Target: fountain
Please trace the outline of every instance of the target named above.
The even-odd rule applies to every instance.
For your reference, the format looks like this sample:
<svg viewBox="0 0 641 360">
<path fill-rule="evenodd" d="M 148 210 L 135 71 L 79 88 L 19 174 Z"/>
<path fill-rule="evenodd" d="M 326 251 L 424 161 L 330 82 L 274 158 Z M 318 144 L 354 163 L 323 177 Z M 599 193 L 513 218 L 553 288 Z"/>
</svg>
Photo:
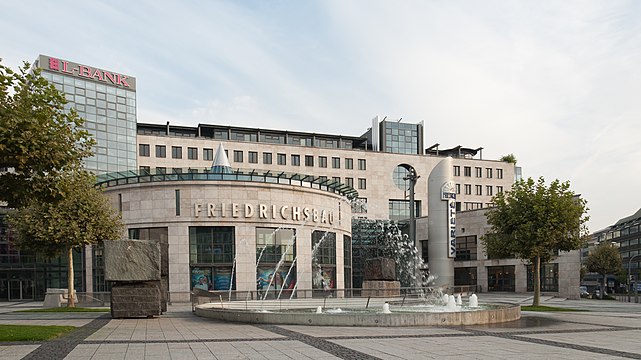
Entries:
<svg viewBox="0 0 641 360">
<path fill-rule="evenodd" d="M 469 306 L 463 305 L 463 294 L 451 295 L 443 293 L 440 288 L 427 287 L 436 276 L 423 274 L 423 264 L 419 261 L 414 261 L 417 251 L 407 248 L 408 239 L 399 232 L 397 227 L 388 225 L 381 228 L 388 231 L 380 236 L 381 242 L 387 245 L 381 247 L 381 253 L 390 257 L 397 263 L 407 264 L 406 268 L 398 270 L 398 277 L 407 285 L 414 285 L 414 291 L 403 294 L 389 294 L 383 297 L 342 298 L 338 297 L 310 298 L 269 299 L 239 301 L 223 303 L 213 303 L 200 305 L 195 308 L 196 315 L 225 321 L 270 324 L 295 324 L 337 326 L 392 326 L 467 325 L 486 324 L 513 321 L 520 318 L 520 305 L 498 305 L 486 304 L 479 306 L 477 294 L 471 294 L 467 302 Z M 312 250 L 313 257 L 310 265 L 312 272 L 319 265 L 315 258 L 319 247 L 327 235 L 325 233 Z M 297 263 L 296 257 L 292 262 Z"/>
</svg>

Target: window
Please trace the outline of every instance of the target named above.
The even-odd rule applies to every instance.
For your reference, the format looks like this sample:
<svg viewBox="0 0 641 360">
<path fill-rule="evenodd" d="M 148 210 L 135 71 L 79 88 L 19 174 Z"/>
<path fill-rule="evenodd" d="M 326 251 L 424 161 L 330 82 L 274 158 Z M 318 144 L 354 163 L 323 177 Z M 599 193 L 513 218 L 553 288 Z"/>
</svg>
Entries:
<svg viewBox="0 0 641 360">
<path fill-rule="evenodd" d="M 182 157 L 182 147 L 178 146 L 172 146 L 172 158 L 177 159 L 181 159 Z"/>
<path fill-rule="evenodd" d="M 555 292 L 559 292 L 559 264 L 541 264 L 540 275 L 540 281 L 541 291 Z M 533 266 L 531 265 L 527 265 L 527 291 L 534 291 Z"/>
<path fill-rule="evenodd" d="M 172 173 L 175 174 L 181 174 L 183 172 L 182 169 L 183 168 L 172 168 Z"/>
<path fill-rule="evenodd" d="M 305 158 L 305 166 L 310 166 L 310 167 L 314 166 L 314 157 L 310 155 L 306 155 Z"/>
<path fill-rule="evenodd" d="M 346 184 L 347 185 L 353 188 L 354 187 L 354 183 L 353 180 L 355 179 L 348 177 L 345 178 Z"/>
<path fill-rule="evenodd" d="M 157 145 L 155 146 L 156 152 L 156 157 L 159 158 L 165 158 L 166 156 L 166 146 L 164 145 Z"/>
<path fill-rule="evenodd" d="M 203 150 L 203 160 L 212 161 L 213 159 L 213 149 L 209 149 L 205 148 Z"/>
<path fill-rule="evenodd" d="M 503 169 L 496 169 L 497 178 L 499 179 L 503 179 Z"/>
<path fill-rule="evenodd" d="M 475 175 L 477 178 L 481 178 L 482 176 L 482 168 L 480 167 L 475 167 Z"/>
<path fill-rule="evenodd" d="M 358 198 L 353 201 L 352 202 L 352 213 L 367 213 L 367 198 Z"/>
<path fill-rule="evenodd" d="M 469 177 L 471 177 L 471 167 L 467 166 L 465 166 L 464 169 L 464 176 Z"/>
<path fill-rule="evenodd" d="M 327 157 L 323 156 L 319 156 L 319 167 L 323 168 L 327 168 Z"/>
<path fill-rule="evenodd" d="M 456 237 L 456 255 L 455 260 L 458 261 L 473 260 L 477 260 L 477 238 L 476 234 L 471 236 L 462 236 Z"/>
<path fill-rule="evenodd" d="M 359 170 L 366 170 L 366 160 L 364 159 L 358 159 L 358 164 Z"/>
<path fill-rule="evenodd" d="M 486 195 L 488 196 L 492 196 L 493 194 L 493 187 L 491 185 L 487 185 L 486 188 Z"/>
<path fill-rule="evenodd" d="M 278 165 L 285 165 L 287 164 L 286 155 L 287 154 L 279 153 L 277 155 L 277 161 Z"/>
<path fill-rule="evenodd" d="M 242 163 L 243 161 L 243 151 L 236 150 L 235 149 L 233 153 L 234 157 L 234 162 Z"/>
<path fill-rule="evenodd" d="M 312 277 L 312 288 L 320 290 L 321 292 L 328 288 L 332 289 L 336 289 L 336 233 L 316 230 L 312 232 L 312 240 L 310 245 L 310 249 L 314 249 L 318 268 L 313 269 L 316 273 Z"/>
<path fill-rule="evenodd" d="M 268 152 L 264 152 L 263 155 L 263 164 L 272 164 L 272 153 Z"/>
<path fill-rule="evenodd" d="M 332 181 L 339 183 L 340 183 L 341 180 L 340 177 L 332 177 Z"/>
<path fill-rule="evenodd" d="M 149 157 L 150 155 L 150 145 L 148 144 L 139 144 L 139 155 L 142 156 Z"/>
<path fill-rule="evenodd" d="M 166 174 L 166 167 L 156 167 L 156 173 L 159 174 Z"/>
<path fill-rule="evenodd" d="M 332 157 L 332 168 L 337 169 L 341 168 L 340 167 L 340 158 L 336 157 Z"/>
<path fill-rule="evenodd" d="M 465 191 L 465 195 L 471 195 L 471 185 L 469 184 L 465 184 L 464 187 Z"/>
<path fill-rule="evenodd" d="M 503 192 L 503 186 L 497 186 L 497 193 L 499 193 Z"/>
<path fill-rule="evenodd" d="M 482 203 L 472 202 L 465 202 L 465 206 L 464 210 L 475 210 L 484 208 Z"/>
<path fill-rule="evenodd" d="M 487 178 L 491 178 L 493 177 L 493 173 L 492 168 L 486 168 L 486 176 Z"/>
<path fill-rule="evenodd" d="M 249 151 L 248 154 L 248 162 L 251 163 L 257 164 L 258 162 L 258 152 Z"/>
<path fill-rule="evenodd" d="M 300 166 L 300 155 L 291 155 L 291 161 L 293 166 Z"/>
<path fill-rule="evenodd" d="M 366 189 L 366 179 L 364 178 L 359 178 L 358 181 L 358 188 L 362 190 Z"/>
<path fill-rule="evenodd" d="M 353 159 L 351 158 L 346 158 L 345 161 L 345 168 L 348 169 L 353 169 Z"/>
<path fill-rule="evenodd" d="M 410 215 L 410 204 L 409 200 L 394 200 L 390 199 L 388 202 L 388 211 L 389 219 L 393 221 L 404 221 L 409 219 Z M 415 203 L 415 216 L 420 218 L 420 204 L 421 202 L 417 200 Z"/>
<path fill-rule="evenodd" d="M 149 174 L 150 170 L 150 167 L 148 166 L 139 166 L 139 168 L 140 172 L 145 174 Z"/>
<path fill-rule="evenodd" d="M 456 194 L 460 194 L 461 192 L 461 188 L 460 184 L 455 184 L 456 192 Z"/>
<path fill-rule="evenodd" d="M 482 195 L 482 185 L 475 185 L 475 194 L 478 195 Z"/>
<path fill-rule="evenodd" d="M 460 166 L 454 166 L 454 176 L 460 176 Z"/>
<path fill-rule="evenodd" d="M 195 160 L 199 159 L 198 158 L 198 149 L 194 147 L 188 147 L 188 159 Z"/>
<path fill-rule="evenodd" d="M 290 264 L 292 263 L 295 258 L 296 250 L 296 243 L 291 241 L 291 240 L 295 238 L 295 230 L 291 229 L 281 228 L 277 229 L 273 228 L 266 228 L 256 227 L 256 260 L 263 264 L 276 264 L 281 260 Z M 270 268 L 273 266 L 265 266 Z"/>
</svg>

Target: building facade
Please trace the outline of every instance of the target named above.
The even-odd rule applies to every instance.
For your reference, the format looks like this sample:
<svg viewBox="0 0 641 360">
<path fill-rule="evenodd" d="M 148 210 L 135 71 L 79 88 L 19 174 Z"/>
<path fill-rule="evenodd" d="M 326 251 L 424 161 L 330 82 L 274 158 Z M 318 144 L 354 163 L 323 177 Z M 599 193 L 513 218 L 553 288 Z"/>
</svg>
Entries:
<svg viewBox="0 0 641 360">
<path fill-rule="evenodd" d="M 167 286 L 173 300 L 182 300 L 202 277 L 214 291 L 227 287 L 242 290 L 258 289 L 262 285 L 260 278 L 269 278 L 270 269 L 273 269 L 282 258 L 292 277 L 302 288 L 316 289 L 319 283 L 330 283 L 332 288 L 352 287 L 353 273 L 351 254 L 359 250 L 345 244 L 362 244 L 351 237 L 351 217 L 398 222 L 403 229 L 410 216 L 408 168 L 416 172 L 414 216 L 418 219 L 415 243 L 427 261 L 428 176 L 443 157 L 451 156 L 457 218 L 457 250 L 455 263 L 455 285 L 476 286 L 479 291 L 529 291 L 527 267 L 513 259 L 483 259 L 479 241 L 486 228 L 482 209 L 489 207 L 492 195 L 508 190 L 521 170 L 508 162 L 482 159 L 482 147 L 439 149 L 439 143 L 425 147 L 423 123 L 411 123 L 375 116 L 370 127 L 361 137 L 200 123 L 198 126 L 139 123 L 136 116 L 136 79 L 128 75 L 41 55 L 36 62 L 44 77 L 67 96 L 68 105 L 86 119 L 86 128 L 97 140 L 96 155 L 86 160 L 86 168 L 100 175 L 114 206 L 121 211 L 130 239 L 152 239 L 168 245 L 164 258 L 171 274 Z M 78 291 L 99 293 L 109 290 L 104 280 L 101 246 L 89 247 L 79 257 L 75 266 Z M 47 275 L 37 275 L 36 264 L 20 299 L 42 298 L 46 287 L 67 287 L 62 266 L 54 282 Z M 575 271 L 561 259 L 551 267 L 550 292 L 564 293 L 574 286 L 565 271 Z M 212 163 L 219 145 L 223 147 L 236 179 L 212 177 Z M 306 208 L 333 213 L 333 223 L 318 223 L 291 214 L 294 208 Z M 245 216 L 251 207 L 257 213 L 263 205 L 266 217 L 272 208 L 278 209 L 273 218 Z M 327 244 L 318 250 L 323 256 L 312 257 L 316 243 Z M 212 203 L 215 211 L 225 211 L 216 216 L 208 216 Z M 3 298 L 2 285 L 12 279 L 0 279 L 0 299 Z M 296 244 L 288 247 L 288 240 L 296 238 Z M 315 276 L 318 269 L 326 281 Z M 7 291 L 8 300 L 18 300 Z M 0 241 L 9 245 L 8 235 Z M 272 277 L 284 275 L 271 270 Z M 21 272 L 14 273 L 27 282 Z M 282 216 L 279 209 L 287 208 Z"/>
</svg>

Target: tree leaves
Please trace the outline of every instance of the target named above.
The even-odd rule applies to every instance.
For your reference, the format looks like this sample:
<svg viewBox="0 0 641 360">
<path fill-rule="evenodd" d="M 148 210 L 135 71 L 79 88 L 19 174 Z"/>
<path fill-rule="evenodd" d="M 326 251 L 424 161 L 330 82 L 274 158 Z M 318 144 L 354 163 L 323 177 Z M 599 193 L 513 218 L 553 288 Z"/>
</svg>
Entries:
<svg viewBox="0 0 641 360">
<path fill-rule="evenodd" d="M 95 143 L 87 131 L 81 128 L 85 121 L 72 109 L 65 111 L 66 98 L 40 75 L 40 69 L 33 69 L 26 61 L 17 73 L 0 64 L 0 167 L 13 169 L 0 175 L 0 200 L 7 201 L 10 208 L 22 205 L 34 190 L 31 186 L 32 178 L 61 172 L 80 167 L 82 160 L 92 154 L 91 148 Z"/>
</svg>

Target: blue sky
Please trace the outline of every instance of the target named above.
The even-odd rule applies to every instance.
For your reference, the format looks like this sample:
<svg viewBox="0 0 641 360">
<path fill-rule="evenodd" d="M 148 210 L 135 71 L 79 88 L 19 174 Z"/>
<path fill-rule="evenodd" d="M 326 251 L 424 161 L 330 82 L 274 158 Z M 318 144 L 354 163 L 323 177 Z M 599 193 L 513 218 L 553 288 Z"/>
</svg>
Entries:
<svg viewBox="0 0 641 360">
<path fill-rule="evenodd" d="M 135 76 L 137 80 L 138 122 L 192 125 L 207 123 L 318 132 L 358 136 L 365 132 L 376 114 L 410 122 L 425 121 L 425 145 L 484 147 L 483 158 L 493 159 L 514 152 L 526 177 L 569 180 L 573 190 L 587 199 L 590 210 L 590 228 L 593 232 L 637 211 L 641 204 L 641 1 L 226 1 L 4 1 L 0 27 L 0 56 L 5 64 L 13 67 L 42 53 Z"/>
</svg>

